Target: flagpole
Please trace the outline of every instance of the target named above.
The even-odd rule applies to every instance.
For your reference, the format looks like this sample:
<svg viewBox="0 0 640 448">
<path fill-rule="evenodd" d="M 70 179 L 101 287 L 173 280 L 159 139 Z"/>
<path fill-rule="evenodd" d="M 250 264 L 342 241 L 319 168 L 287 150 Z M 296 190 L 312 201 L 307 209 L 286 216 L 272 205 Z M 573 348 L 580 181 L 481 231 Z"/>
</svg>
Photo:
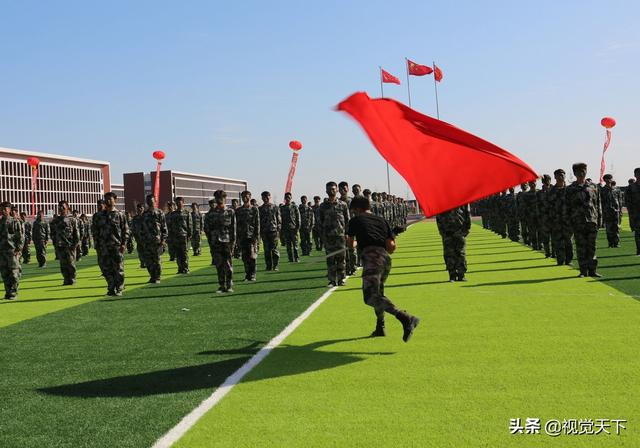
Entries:
<svg viewBox="0 0 640 448">
<path fill-rule="evenodd" d="M 390 181 L 389 164 L 390 163 L 386 162 L 387 186 L 388 185 L 387 191 L 390 195 Z M 381 98 L 384 98 L 383 83 L 382 71 L 382 67 L 380 66 L 379 66 L 380 72 L 380 80 L 381 94 Z"/>
<path fill-rule="evenodd" d="M 408 58 L 405 57 L 405 64 L 407 80 L 408 98 L 408 102 L 410 108 L 411 106 L 411 101 L 410 86 L 410 82 L 408 64 Z"/>
<path fill-rule="evenodd" d="M 436 68 L 435 61 L 433 61 L 434 78 L 433 76 L 434 82 L 435 95 L 436 103 L 437 117 L 439 120 L 439 109 L 438 94 L 436 76 Z"/>
</svg>

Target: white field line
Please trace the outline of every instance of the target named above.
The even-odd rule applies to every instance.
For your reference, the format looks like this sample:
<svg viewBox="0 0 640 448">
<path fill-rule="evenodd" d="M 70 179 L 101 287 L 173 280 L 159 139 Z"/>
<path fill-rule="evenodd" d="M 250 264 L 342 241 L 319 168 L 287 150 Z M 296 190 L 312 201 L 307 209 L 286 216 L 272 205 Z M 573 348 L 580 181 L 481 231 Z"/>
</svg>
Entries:
<svg viewBox="0 0 640 448">
<path fill-rule="evenodd" d="M 190 429 L 210 410 L 222 400 L 242 379 L 247 374 L 264 359 L 278 346 L 334 292 L 339 287 L 333 287 L 328 290 L 293 321 L 241 367 L 227 378 L 216 390 L 197 407 L 187 415 L 175 426 L 153 444 L 153 448 L 169 448 L 176 442 Z M 411 226 L 416 223 L 410 223 L 407 228 Z"/>
</svg>

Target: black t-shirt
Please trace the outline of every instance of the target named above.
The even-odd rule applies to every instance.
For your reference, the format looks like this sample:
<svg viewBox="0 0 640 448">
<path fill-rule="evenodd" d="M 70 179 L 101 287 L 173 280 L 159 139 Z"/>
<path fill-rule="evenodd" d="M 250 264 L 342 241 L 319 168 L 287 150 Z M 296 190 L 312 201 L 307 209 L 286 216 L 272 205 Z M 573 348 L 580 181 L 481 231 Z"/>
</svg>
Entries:
<svg viewBox="0 0 640 448">
<path fill-rule="evenodd" d="M 347 235 L 356 238 L 359 247 L 363 249 L 369 246 L 378 246 L 386 249 L 386 240 L 395 238 L 388 223 L 384 218 L 368 213 L 363 213 L 352 218 L 349 222 L 347 231 Z"/>
</svg>

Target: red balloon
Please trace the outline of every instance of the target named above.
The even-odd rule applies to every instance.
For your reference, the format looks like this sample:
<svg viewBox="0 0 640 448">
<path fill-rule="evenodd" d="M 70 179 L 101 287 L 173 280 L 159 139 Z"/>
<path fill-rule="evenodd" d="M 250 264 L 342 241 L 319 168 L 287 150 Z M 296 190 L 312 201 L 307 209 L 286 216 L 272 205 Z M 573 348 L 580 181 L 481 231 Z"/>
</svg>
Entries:
<svg viewBox="0 0 640 448">
<path fill-rule="evenodd" d="M 40 162 L 38 158 L 36 157 L 29 157 L 27 160 L 27 164 L 32 167 L 36 167 L 38 166 Z"/>
<path fill-rule="evenodd" d="M 152 155 L 153 155 L 153 158 L 159 161 L 163 160 L 165 158 L 165 154 L 163 151 L 157 150 L 159 151 L 154 151 Z"/>
<path fill-rule="evenodd" d="M 302 148 L 302 144 L 300 141 L 294 140 L 295 141 L 290 141 L 289 145 L 292 150 L 297 151 L 301 150 Z"/>
<path fill-rule="evenodd" d="M 601 121 L 601 125 L 607 129 L 609 129 L 613 128 L 616 124 L 616 122 L 614 118 L 610 117 L 603 117 Z"/>
</svg>

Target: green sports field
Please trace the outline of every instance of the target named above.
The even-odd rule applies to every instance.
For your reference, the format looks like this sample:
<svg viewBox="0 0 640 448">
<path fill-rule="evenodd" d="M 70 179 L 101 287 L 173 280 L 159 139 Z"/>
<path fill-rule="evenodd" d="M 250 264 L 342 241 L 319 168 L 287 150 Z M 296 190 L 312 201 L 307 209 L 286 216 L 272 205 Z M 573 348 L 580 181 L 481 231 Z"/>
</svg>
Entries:
<svg viewBox="0 0 640 448">
<path fill-rule="evenodd" d="M 400 323 L 389 317 L 386 338 L 367 339 L 374 325 L 373 312 L 363 304 L 358 277 L 337 290 L 279 346 L 176 444 L 181 447 L 398 446 L 454 447 L 561 446 L 640 446 L 640 348 L 640 265 L 630 232 L 622 233 L 623 248 L 608 249 L 601 231 L 598 253 L 603 280 L 579 279 L 575 268 L 556 266 L 553 260 L 474 225 L 468 244 L 469 282 L 450 284 L 443 264 L 441 243 L 434 223 L 417 223 L 401 236 L 386 292 L 397 305 L 423 318 L 410 343 L 402 343 Z M 163 284 L 146 285 L 147 276 L 131 255 L 127 261 L 127 289 L 123 298 L 104 298 L 105 287 L 92 259 L 81 260 L 78 285 L 63 289 L 53 261 L 45 271 L 27 266 L 18 302 L 0 302 L 0 447 L 148 447 L 214 391 L 230 375 L 326 291 L 324 262 L 320 256 L 295 264 L 283 262 L 279 273 L 260 273 L 257 284 L 237 284 L 234 295 L 215 295 L 214 272 L 208 254 L 192 259 L 192 275 L 175 276 L 176 265 L 166 262 Z M 621 434 L 575 435 L 546 436 L 544 423 L 552 420 L 627 419 Z M 542 424 L 540 434 L 510 434 L 510 419 L 539 418 Z M 237 278 L 242 278 L 242 263 L 236 263 Z"/>
</svg>

